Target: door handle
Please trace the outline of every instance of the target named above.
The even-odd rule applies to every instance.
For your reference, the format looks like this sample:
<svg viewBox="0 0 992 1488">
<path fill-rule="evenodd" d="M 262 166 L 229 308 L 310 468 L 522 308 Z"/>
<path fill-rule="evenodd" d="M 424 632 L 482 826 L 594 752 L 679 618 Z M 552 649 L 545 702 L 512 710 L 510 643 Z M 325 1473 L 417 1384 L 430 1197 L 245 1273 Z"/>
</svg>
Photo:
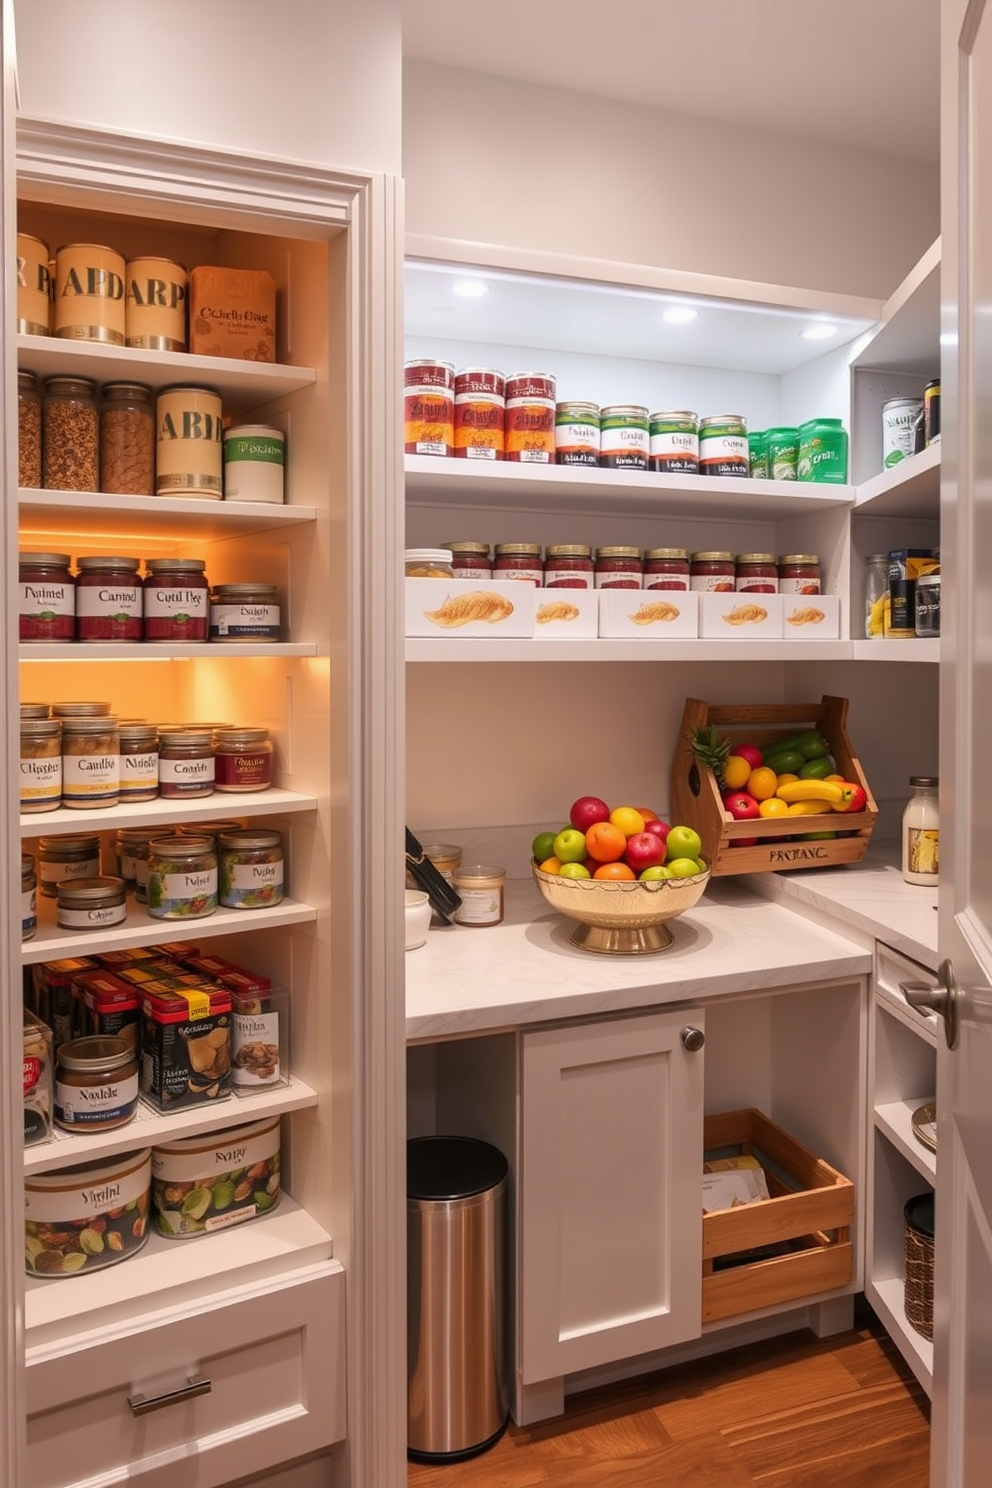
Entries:
<svg viewBox="0 0 992 1488">
<path fill-rule="evenodd" d="M 703 1046 L 705 1042 L 705 1036 L 702 1030 L 694 1026 L 686 1026 L 681 1032 L 681 1041 L 685 1049 L 689 1052 L 698 1052 Z"/>
<path fill-rule="evenodd" d="M 212 1386 L 211 1379 L 195 1374 L 188 1377 L 185 1385 L 176 1388 L 148 1398 L 141 1392 L 127 1397 L 128 1404 L 134 1416 L 140 1416 L 162 1408 L 210 1393 Z"/>
<path fill-rule="evenodd" d="M 900 982 L 900 988 L 910 1005 L 919 1010 L 929 1010 L 938 1014 L 943 1020 L 945 1040 L 948 1048 L 952 1050 L 957 1046 L 960 1026 L 960 1006 L 963 993 L 956 982 L 951 962 L 945 959 L 938 968 L 936 986 L 915 982 Z"/>
</svg>

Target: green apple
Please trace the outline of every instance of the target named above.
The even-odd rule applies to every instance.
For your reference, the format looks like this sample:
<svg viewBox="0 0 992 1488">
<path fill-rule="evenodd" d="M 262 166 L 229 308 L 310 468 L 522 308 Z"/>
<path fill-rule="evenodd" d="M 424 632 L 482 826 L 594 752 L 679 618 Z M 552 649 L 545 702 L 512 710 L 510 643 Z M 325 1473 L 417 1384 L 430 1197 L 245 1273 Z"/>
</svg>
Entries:
<svg viewBox="0 0 992 1488">
<path fill-rule="evenodd" d="M 683 825 L 673 825 L 669 832 L 666 841 L 667 856 L 666 861 L 670 863 L 675 859 L 686 858 L 695 860 L 701 856 L 702 843 L 699 835 L 693 828 Z"/>
<path fill-rule="evenodd" d="M 578 862 L 586 857 L 586 845 L 585 834 L 581 831 L 571 827 L 563 828 L 555 837 L 553 843 L 553 853 L 563 865 L 567 863 Z"/>
<path fill-rule="evenodd" d="M 642 881 L 650 881 L 668 879 L 673 876 L 670 867 L 663 864 L 651 866 L 645 869 L 640 873 L 639 878 Z"/>
<path fill-rule="evenodd" d="M 697 858 L 697 870 L 701 873 L 706 873 L 708 870 L 708 866 L 702 858 Z"/>
<path fill-rule="evenodd" d="M 697 875 L 700 871 L 696 860 L 688 857 L 679 857 L 668 860 L 667 867 L 672 878 L 685 878 Z"/>
<path fill-rule="evenodd" d="M 592 876 L 587 868 L 583 863 L 576 861 L 568 861 L 563 864 L 559 874 L 560 877 L 575 879 L 579 879 L 583 878 L 588 879 Z"/>
<path fill-rule="evenodd" d="M 553 831 L 545 831 L 536 835 L 532 842 L 532 857 L 539 864 L 554 855 L 553 850 L 554 841 L 557 834 Z"/>
</svg>

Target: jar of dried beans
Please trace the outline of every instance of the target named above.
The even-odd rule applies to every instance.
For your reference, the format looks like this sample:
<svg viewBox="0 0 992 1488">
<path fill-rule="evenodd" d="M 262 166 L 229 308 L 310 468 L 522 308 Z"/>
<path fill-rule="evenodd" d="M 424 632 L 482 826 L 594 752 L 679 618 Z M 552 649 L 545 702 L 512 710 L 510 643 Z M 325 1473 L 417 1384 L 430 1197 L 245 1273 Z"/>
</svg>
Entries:
<svg viewBox="0 0 992 1488">
<path fill-rule="evenodd" d="M 96 399 L 96 385 L 91 379 L 53 376 L 46 379 L 44 386 L 43 422 L 43 484 L 46 489 L 97 492 L 99 484 L 99 422 Z"/>
<path fill-rule="evenodd" d="M 41 486 L 42 478 L 41 403 L 35 375 L 29 371 L 18 370 L 18 483 L 21 488 L 37 488 Z"/>
<path fill-rule="evenodd" d="M 100 415 L 100 491 L 114 494 L 155 495 L 155 422 L 150 388 L 141 384 L 120 382 L 103 385 Z"/>
</svg>

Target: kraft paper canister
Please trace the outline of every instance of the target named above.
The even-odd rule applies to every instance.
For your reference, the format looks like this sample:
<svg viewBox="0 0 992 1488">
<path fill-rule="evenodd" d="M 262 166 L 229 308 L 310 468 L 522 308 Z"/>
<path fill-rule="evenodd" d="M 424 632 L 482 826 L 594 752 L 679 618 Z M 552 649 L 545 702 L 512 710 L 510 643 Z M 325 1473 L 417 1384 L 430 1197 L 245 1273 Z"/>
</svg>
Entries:
<svg viewBox="0 0 992 1488">
<path fill-rule="evenodd" d="M 77 243 L 59 247 L 56 257 L 55 333 L 57 337 L 124 346 L 125 337 L 125 261 L 122 255 L 103 245 Z"/>
<path fill-rule="evenodd" d="M 240 425 L 225 430 L 223 441 L 224 473 L 224 495 L 226 500 L 280 503 L 284 502 L 285 436 L 278 428 L 255 425 Z"/>
</svg>

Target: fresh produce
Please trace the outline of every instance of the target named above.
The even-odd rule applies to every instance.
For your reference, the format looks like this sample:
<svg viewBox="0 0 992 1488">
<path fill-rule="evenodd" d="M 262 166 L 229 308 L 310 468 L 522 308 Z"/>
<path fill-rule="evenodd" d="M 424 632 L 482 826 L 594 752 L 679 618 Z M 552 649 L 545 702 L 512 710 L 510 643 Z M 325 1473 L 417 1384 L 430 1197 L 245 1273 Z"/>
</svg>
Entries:
<svg viewBox="0 0 992 1488">
<path fill-rule="evenodd" d="M 573 804 L 569 813 L 569 821 L 572 827 L 584 832 L 595 823 L 609 820 L 610 814 L 610 809 L 604 801 L 594 796 L 584 796 L 577 799 Z"/>
<path fill-rule="evenodd" d="M 534 860 L 540 863 L 553 855 L 556 833 L 552 831 L 544 831 L 536 835 L 532 842 L 531 853 Z"/>
<path fill-rule="evenodd" d="M 722 800 L 726 809 L 734 819 L 739 820 L 753 819 L 759 815 L 759 803 L 757 799 L 746 791 L 728 791 L 723 794 Z"/>
<path fill-rule="evenodd" d="M 690 736 L 690 744 L 696 760 L 702 765 L 712 770 L 718 779 L 722 779 L 724 767 L 731 751 L 731 741 L 714 725 L 706 725 L 695 728 Z"/>
<path fill-rule="evenodd" d="M 580 797 L 571 807 L 568 824 L 555 831 L 550 829 L 536 834 L 532 842 L 532 856 L 540 871 L 578 880 L 591 877 L 603 881 L 650 880 L 694 876 L 707 872 L 707 865 L 701 858 L 702 844 L 698 832 L 686 825 L 670 825 L 651 809 L 624 805 L 612 809 L 596 797 Z M 574 824 L 589 815 L 589 826 L 584 831 Z"/>
<path fill-rule="evenodd" d="M 721 796 L 725 810 L 733 820 L 751 820 L 757 817 L 779 819 L 786 815 L 823 815 L 832 812 L 861 812 L 867 807 L 867 792 L 859 783 L 846 781 L 836 770 L 827 739 L 816 729 L 809 729 L 771 742 L 763 748 L 749 742 L 734 744 L 712 724 L 696 728 L 689 739 L 697 761 L 713 771 L 721 787 Z M 745 845 L 745 839 L 734 839 L 734 845 Z"/>
<path fill-rule="evenodd" d="M 835 783 L 820 779 L 801 778 L 795 781 L 787 783 L 778 787 L 775 793 L 778 798 L 790 803 L 801 801 L 818 800 L 829 803 L 840 802 L 843 798 L 842 787 Z"/>
<path fill-rule="evenodd" d="M 567 827 L 558 832 L 554 839 L 553 853 L 562 863 L 580 861 L 586 857 L 586 835 L 581 831 L 572 827 Z"/>
<path fill-rule="evenodd" d="M 630 836 L 625 842 L 624 859 L 639 876 L 645 869 L 664 864 L 667 853 L 666 842 L 659 835 L 645 831 Z"/>
</svg>

